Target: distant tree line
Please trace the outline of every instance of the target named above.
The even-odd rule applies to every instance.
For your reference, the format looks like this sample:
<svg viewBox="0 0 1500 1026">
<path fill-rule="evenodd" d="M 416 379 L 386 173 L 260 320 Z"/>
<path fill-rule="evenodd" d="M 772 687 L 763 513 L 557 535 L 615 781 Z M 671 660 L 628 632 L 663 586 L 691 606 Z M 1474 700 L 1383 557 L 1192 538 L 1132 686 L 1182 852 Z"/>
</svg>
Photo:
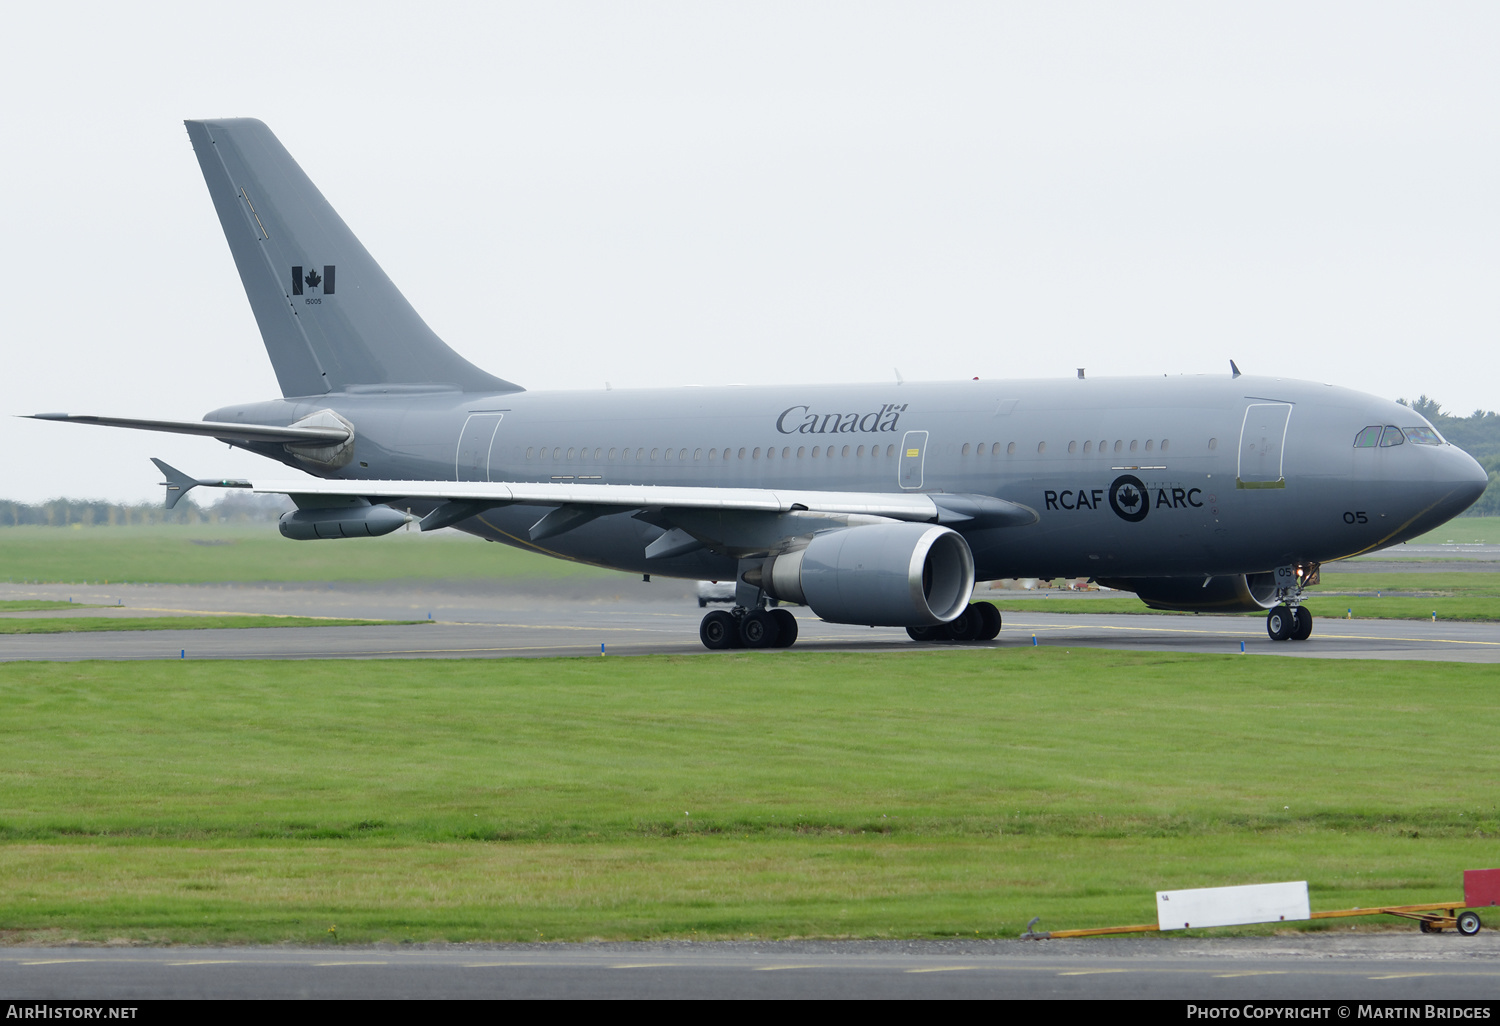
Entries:
<svg viewBox="0 0 1500 1026">
<path fill-rule="evenodd" d="M 1467 416 L 1457 416 L 1443 411 L 1440 403 L 1424 394 L 1414 400 L 1398 399 L 1397 401 L 1423 415 L 1436 427 L 1446 440 L 1462 448 L 1475 458 L 1489 472 L 1489 485 L 1483 495 L 1464 515 L 1471 516 L 1500 516 L 1500 446 L 1500 416 L 1496 412 L 1477 409 Z"/>
<path fill-rule="evenodd" d="M 293 505 L 285 497 L 230 492 L 213 505 L 200 506 L 189 496 L 168 511 L 161 502 L 131 504 L 60 498 L 34 504 L 0 500 L 0 527 L 39 525 L 56 527 L 91 526 L 272 522 Z"/>
</svg>

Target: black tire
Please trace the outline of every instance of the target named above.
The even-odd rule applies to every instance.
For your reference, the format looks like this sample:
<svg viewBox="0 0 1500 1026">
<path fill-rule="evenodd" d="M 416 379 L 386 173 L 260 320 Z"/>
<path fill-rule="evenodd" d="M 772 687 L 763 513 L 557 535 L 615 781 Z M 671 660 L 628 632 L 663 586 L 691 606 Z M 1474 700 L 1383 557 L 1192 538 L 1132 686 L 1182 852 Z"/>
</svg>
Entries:
<svg viewBox="0 0 1500 1026">
<path fill-rule="evenodd" d="M 1443 928 L 1435 926 L 1426 920 L 1419 920 L 1419 927 L 1420 931 L 1425 934 L 1430 933 L 1441 933 Z"/>
<path fill-rule="evenodd" d="M 1310 637 L 1313 629 L 1313 616 L 1305 607 L 1298 606 L 1295 611 L 1294 618 L 1294 625 L 1290 637 L 1293 641 L 1305 641 Z"/>
<path fill-rule="evenodd" d="M 1002 617 L 997 607 L 988 602 L 974 603 L 973 608 L 978 609 L 981 617 L 982 626 L 976 640 L 989 641 L 996 639 L 1002 628 Z"/>
<path fill-rule="evenodd" d="M 910 638 L 915 641 L 924 642 L 939 640 L 934 633 L 936 628 L 929 626 L 907 626 L 906 630 Z"/>
<path fill-rule="evenodd" d="M 982 615 L 979 611 L 977 604 L 969 604 L 962 613 L 947 625 L 951 639 L 958 642 L 968 642 L 978 640 L 984 625 Z"/>
<path fill-rule="evenodd" d="M 1478 913 L 1471 911 L 1464 911 L 1457 916 L 1457 931 L 1464 936 L 1473 936 L 1481 930 L 1482 923 Z"/>
<path fill-rule="evenodd" d="M 759 649 L 776 647 L 779 635 L 779 624 L 768 610 L 755 610 L 745 615 L 739 623 L 739 637 L 744 648 Z"/>
<path fill-rule="evenodd" d="M 794 615 L 784 608 L 773 609 L 771 614 L 777 623 L 778 631 L 777 647 L 784 648 L 792 646 L 797 639 L 799 631 L 797 620 Z"/>
<path fill-rule="evenodd" d="M 728 611 L 717 610 L 706 615 L 700 625 L 700 640 L 709 650 L 721 650 L 735 648 L 739 646 L 739 626 L 732 615 Z"/>
<path fill-rule="evenodd" d="M 1286 641 L 1291 635 L 1294 623 L 1294 618 L 1289 608 L 1284 605 L 1277 605 L 1267 614 L 1267 632 L 1272 641 Z"/>
</svg>

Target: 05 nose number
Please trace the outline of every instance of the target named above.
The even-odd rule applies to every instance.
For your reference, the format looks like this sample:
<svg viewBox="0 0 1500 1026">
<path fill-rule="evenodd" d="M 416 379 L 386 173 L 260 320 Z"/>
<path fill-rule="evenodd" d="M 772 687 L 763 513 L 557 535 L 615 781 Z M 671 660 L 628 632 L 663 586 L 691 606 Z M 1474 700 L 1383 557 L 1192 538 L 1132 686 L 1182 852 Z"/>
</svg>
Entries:
<svg viewBox="0 0 1500 1026">
<path fill-rule="evenodd" d="M 1367 513 L 1363 511 L 1347 511 L 1343 513 L 1343 519 L 1346 524 L 1364 524 L 1368 523 Z"/>
</svg>

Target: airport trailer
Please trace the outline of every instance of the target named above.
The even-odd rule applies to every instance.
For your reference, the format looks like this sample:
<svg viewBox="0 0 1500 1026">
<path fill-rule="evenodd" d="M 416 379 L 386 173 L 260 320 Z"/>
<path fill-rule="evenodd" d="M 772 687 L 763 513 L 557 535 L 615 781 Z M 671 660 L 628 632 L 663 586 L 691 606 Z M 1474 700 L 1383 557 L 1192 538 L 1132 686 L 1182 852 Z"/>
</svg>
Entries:
<svg viewBox="0 0 1500 1026">
<path fill-rule="evenodd" d="M 1037 940 L 1104 936 L 1233 925 L 1388 915 L 1414 920 L 1424 934 L 1455 928 L 1462 936 L 1474 936 L 1482 927 L 1481 917 L 1473 908 L 1500 905 L 1500 869 L 1464 871 L 1464 900 L 1456 901 L 1319 911 L 1306 909 L 1306 882 L 1158 893 L 1159 922 L 1150 924 L 1036 932 L 1034 928 L 1040 917 L 1032 918 L 1021 938 Z M 1197 914 L 1185 921 L 1171 914 L 1190 906 Z M 1179 902 L 1174 908 L 1169 901 L 1174 896 Z"/>
</svg>

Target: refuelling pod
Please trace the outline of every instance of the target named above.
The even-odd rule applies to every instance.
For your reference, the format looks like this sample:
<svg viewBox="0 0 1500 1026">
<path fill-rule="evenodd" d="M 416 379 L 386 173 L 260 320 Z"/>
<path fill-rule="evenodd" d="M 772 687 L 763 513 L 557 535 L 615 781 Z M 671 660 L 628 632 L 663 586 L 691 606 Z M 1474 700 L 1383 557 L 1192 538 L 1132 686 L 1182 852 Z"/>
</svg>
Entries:
<svg viewBox="0 0 1500 1026">
<path fill-rule="evenodd" d="M 1098 580 L 1099 584 L 1109 588 L 1133 592 L 1151 608 L 1165 610 L 1215 612 L 1253 612 L 1271 608 L 1276 602 L 1275 574 L 1267 572 L 1247 575 L 1218 576 L 1209 578 L 1145 578 Z"/>
<path fill-rule="evenodd" d="M 371 505 L 366 502 L 362 505 L 327 508 L 303 508 L 283 514 L 279 521 L 280 532 L 289 539 L 300 540 L 381 536 L 392 532 L 414 519 L 407 514 L 384 505 Z"/>
<path fill-rule="evenodd" d="M 825 621 L 876 626 L 930 626 L 949 622 L 965 610 L 975 583 L 973 557 L 965 539 L 953 530 L 931 524 L 893 523 L 854 527 L 816 535 L 805 549 L 772 557 L 746 575 L 746 583 L 759 584 L 775 599 L 805 604 Z"/>
</svg>

